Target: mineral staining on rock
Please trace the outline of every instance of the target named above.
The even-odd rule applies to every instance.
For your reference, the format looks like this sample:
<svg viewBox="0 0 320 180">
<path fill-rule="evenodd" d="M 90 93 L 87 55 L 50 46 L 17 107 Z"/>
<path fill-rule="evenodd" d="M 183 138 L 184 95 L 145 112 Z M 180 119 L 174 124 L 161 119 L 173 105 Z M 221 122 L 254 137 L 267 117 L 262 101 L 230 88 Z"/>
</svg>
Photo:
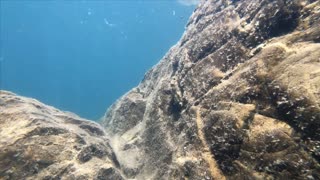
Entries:
<svg viewBox="0 0 320 180">
<path fill-rule="evenodd" d="M 115 137 L 123 142 L 117 148 L 116 154 L 131 154 L 136 157 L 135 166 L 127 166 L 125 161 L 119 161 L 127 177 L 139 179 L 266 179 L 320 179 L 319 163 L 320 159 L 320 60 L 320 1 L 304 0 L 287 1 L 251 0 L 236 1 L 220 0 L 203 1 L 192 15 L 182 38 L 165 56 L 160 62 L 147 73 L 139 85 L 120 99 L 107 111 L 103 124 L 110 138 Z"/>
<path fill-rule="evenodd" d="M 9 92 L 4 91 L 0 91 L 0 175 L 0 179 L 99 179 L 105 179 L 108 177 L 114 179 L 123 179 L 119 170 L 119 164 L 107 138 L 103 129 L 97 124 L 80 118 L 73 114 L 60 111 L 52 107 L 43 104 L 33 99 L 21 97 Z"/>
<path fill-rule="evenodd" d="M 0 179 L 186 179 L 320 179 L 320 2 L 313 0 L 243 0 L 239 1 L 223 0 L 210 0 L 201 2 L 190 19 L 183 37 L 165 56 L 160 62 L 147 73 L 139 86 L 130 91 L 109 108 L 101 123 L 103 128 L 97 124 L 80 118 L 75 115 L 57 110 L 32 99 L 21 97 L 5 91 L 0 92 Z"/>
</svg>

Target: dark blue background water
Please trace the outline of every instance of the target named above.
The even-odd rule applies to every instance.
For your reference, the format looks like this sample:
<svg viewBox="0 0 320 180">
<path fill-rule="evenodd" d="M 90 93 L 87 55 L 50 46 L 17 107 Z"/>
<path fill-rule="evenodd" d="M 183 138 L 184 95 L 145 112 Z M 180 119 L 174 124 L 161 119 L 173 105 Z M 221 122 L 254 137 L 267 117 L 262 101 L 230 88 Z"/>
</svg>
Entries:
<svg viewBox="0 0 320 180">
<path fill-rule="evenodd" d="M 184 27 L 195 6 L 184 6 L 174 0 L 170 1 L 96 1 L 92 2 L 80 1 L 31 1 L 1 0 L 1 53 L 0 57 L 1 69 L 0 88 L 12 91 L 21 95 L 33 97 L 43 102 L 61 109 L 74 112 L 89 119 L 98 119 L 114 101 L 130 89 L 138 84 L 146 71 L 159 61 L 168 49 L 178 41 L 184 31 Z"/>
</svg>

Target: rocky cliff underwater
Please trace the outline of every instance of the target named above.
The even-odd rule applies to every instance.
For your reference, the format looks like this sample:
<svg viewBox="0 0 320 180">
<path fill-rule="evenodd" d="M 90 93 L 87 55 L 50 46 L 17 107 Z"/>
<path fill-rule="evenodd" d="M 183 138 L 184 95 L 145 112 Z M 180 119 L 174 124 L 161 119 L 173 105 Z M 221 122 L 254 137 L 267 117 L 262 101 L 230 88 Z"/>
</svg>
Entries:
<svg viewBox="0 0 320 180">
<path fill-rule="evenodd" d="M 100 124 L 85 120 L 72 113 L 63 112 L 32 99 L 19 96 L 7 91 L 0 92 L 0 179 L 156 179 L 320 179 L 320 0 L 210 0 L 202 1 L 192 15 L 182 38 L 164 57 L 158 64 L 148 71 L 140 84 L 122 97 L 108 109 Z"/>
</svg>

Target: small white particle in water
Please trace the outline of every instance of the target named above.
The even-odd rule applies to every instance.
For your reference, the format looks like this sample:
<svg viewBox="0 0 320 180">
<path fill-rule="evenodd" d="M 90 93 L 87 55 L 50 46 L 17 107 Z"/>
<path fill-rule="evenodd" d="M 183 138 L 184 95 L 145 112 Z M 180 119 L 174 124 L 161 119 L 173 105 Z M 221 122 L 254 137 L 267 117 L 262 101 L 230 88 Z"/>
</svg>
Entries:
<svg viewBox="0 0 320 180">
<path fill-rule="evenodd" d="M 172 15 L 175 16 L 176 14 L 175 10 L 174 12 L 173 10 Z"/>
<path fill-rule="evenodd" d="M 87 13 L 89 16 L 92 15 L 91 9 L 88 9 L 88 13 Z"/>
<path fill-rule="evenodd" d="M 105 17 L 104 20 L 105 24 L 109 26 L 110 27 L 116 26 L 114 25 L 116 24 L 109 23 L 109 22 Z"/>
</svg>

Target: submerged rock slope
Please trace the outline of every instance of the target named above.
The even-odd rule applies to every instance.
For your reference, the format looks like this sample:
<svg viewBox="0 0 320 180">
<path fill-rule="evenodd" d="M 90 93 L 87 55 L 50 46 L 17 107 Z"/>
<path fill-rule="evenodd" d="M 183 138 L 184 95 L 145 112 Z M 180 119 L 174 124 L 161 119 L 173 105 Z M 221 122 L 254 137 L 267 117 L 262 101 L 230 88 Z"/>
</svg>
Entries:
<svg viewBox="0 0 320 180">
<path fill-rule="evenodd" d="M 119 161 L 121 169 L 127 178 L 142 179 L 320 179 L 320 11 L 320 2 L 313 0 L 233 0 L 208 0 L 201 3 L 192 15 L 182 38 L 165 56 L 160 62 L 147 73 L 140 84 L 117 101 L 107 112 L 102 123 L 111 139 L 110 143 Z"/>
<path fill-rule="evenodd" d="M 118 180 L 123 179 L 120 172 L 118 170 L 119 164 L 106 136 L 104 131 L 98 124 L 82 119 L 75 115 L 60 111 L 52 107 L 43 104 L 33 99 L 18 96 L 12 93 L 4 91 L 0 91 L 0 179 L 47 179 L 45 180 L 60 179 L 113 179 Z"/>
<path fill-rule="evenodd" d="M 110 107 L 102 121 L 103 128 L 99 125 L 81 118 L 73 114 L 61 111 L 32 99 L 18 96 L 6 91 L 0 91 L 0 179 L 186 179 L 320 179 L 320 1 L 308 0 L 208 0 L 202 2 L 193 13 L 182 38 L 165 56 L 160 62 L 147 73 L 139 86 L 130 91 Z"/>
</svg>

